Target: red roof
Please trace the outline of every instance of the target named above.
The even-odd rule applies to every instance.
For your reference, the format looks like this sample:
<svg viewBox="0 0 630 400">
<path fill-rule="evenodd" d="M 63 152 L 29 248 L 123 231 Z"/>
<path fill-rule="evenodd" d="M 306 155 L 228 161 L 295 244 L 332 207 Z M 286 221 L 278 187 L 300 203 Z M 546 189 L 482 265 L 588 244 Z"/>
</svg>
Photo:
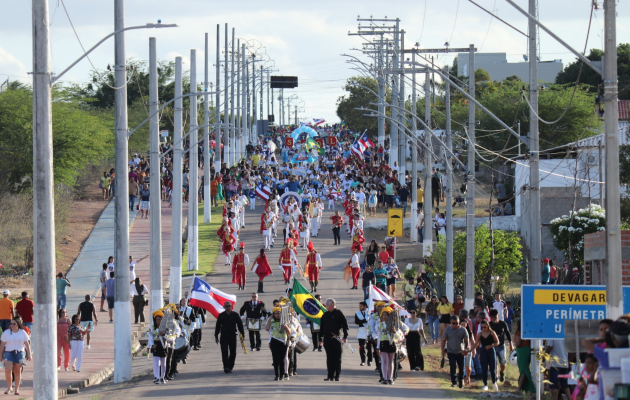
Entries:
<svg viewBox="0 0 630 400">
<path fill-rule="evenodd" d="M 630 118 L 630 100 L 618 100 L 618 119 L 621 120 L 629 120 Z"/>
</svg>

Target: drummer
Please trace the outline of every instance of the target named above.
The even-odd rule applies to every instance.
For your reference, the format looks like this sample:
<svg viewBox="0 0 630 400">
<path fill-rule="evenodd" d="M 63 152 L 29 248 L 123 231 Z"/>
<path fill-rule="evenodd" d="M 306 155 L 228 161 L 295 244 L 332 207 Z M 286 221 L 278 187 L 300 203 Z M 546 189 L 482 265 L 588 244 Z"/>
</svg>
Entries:
<svg viewBox="0 0 630 400">
<path fill-rule="evenodd" d="M 262 322 L 269 313 L 267 311 L 263 302 L 258 300 L 258 293 L 251 293 L 251 300 L 245 302 L 240 309 L 239 313 L 241 317 L 245 315 L 246 317 L 246 326 L 249 332 L 250 345 L 252 352 L 255 348 L 259 352 L 261 347 L 260 329 L 261 331 Z"/>
</svg>

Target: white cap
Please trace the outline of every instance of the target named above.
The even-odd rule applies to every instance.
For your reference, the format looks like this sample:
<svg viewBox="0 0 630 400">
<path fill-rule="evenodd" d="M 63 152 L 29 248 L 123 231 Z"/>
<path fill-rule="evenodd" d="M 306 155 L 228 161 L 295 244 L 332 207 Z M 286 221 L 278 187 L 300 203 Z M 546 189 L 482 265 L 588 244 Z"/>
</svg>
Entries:
<svg viewBox="0 0 630 400">
<path fill-rule="evenodd" d="M 10 295 L 10 291 L 9 290 L 5 290 L 4 289 L 3 294 L 8 295 Z"/>
</svg>

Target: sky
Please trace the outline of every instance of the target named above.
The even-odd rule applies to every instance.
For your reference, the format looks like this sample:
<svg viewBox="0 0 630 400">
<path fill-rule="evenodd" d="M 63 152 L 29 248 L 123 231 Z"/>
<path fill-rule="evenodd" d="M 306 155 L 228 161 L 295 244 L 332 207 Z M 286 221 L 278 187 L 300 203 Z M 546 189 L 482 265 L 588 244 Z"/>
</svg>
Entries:
<svg viewBox="0 0 630 400">
<path fill-rule="evenodd" d="M 135 30 L 126 32 L 126 53 L 128 58 L 148 60 L 149 37 L 156 37 L 159 60 L 172 61 L 178 56 L 183 56 L 185 71 L 190 69 L 190 49 L 197 49 L 197 81 L 204 82 L 205 33 L 209 33 L 210 79 L 214 80 L 215 73 L 217 24 L 220 24 L 220 40 L 223 47 L 226 22 L 231 40 L 232 27 L 238 40 L 247 41 L 267 54 L 269 61 L 266 65 L 275 75 L 298 76 L 299 88 L 285 90 L 285 97 L 296 97 L 292 104 L 298 104 L 298 119 L 322 118 L 331 123 L 339 122 L 336 112 L 336 100 L 345 93 L 342 88 L 347 78 L 358 74 L 341 54 L 351 54 L 369 60 L 356 51 L 368 37 L 348 36 L 358 28 L 357 18 L 399 18 L 407 49 L 418 41 L 421 48 L 443 48 L 446 41 L 453 47 L 467 47 L 472 43 L 482 52 L 507 52 L 508 62 L 521 62 L 527 50 L 526 38 L 466 0 L 375 1 L 371 0 L 320 0 L 316 2 L 275 0 L 260 1 L 238 0 L 220 2 L 208 0 L 127 0 L 125 6 L 125 26 L 143 25 L 149 22 L 177 23 L 179 28 Z M 114 30 L 114 1 L 50 0 L 52 71 L 60 72 L 84 53 L 76 35 L 87 49 Z M 28 74 L 32 69 L 32 0 L 0 0 L 0 9 L 4 18 L 0 27 L 0 82 L 10 79 L 29 83 L 33 80 Z M 585 47 L 591 0 L 539 0 L 539 20 L 580 52 Z M 114 42 L 113 37 L 94 51 L 89 60 L 83 60 L 62 78 L 62 82 L 82 84 L 88 81 L 93 67 L 102 70 L 114 62 Z M 526 33 L 528 20 L 503 0 L 475 0 L 479 4 Z M 574 55 L 541 30 L 540 43 L 541 60 L 561 59 L 564 65 L 575 60 Z M 618 1 L 617 37 L 618 43 L 630 42 L 630 1 Z M 604 10 L 601 6 L 594 13 L 587 49 L 603 47 Z M 436 65 L 452 64 L 454 53 L 438 56 Z M 515 0 L 521 7 L 527 9 L 527 0 Z M 274 106 L 277 121 L 279 112 L 277 100 Z M 265 92 L 264 109 L 268 114 Z"/>
</svg>

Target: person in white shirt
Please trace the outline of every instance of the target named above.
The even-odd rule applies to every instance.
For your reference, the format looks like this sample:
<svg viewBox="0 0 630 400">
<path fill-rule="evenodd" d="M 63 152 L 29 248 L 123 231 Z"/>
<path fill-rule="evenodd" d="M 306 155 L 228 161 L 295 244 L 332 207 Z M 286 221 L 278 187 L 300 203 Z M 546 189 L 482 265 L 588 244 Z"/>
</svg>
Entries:
<svg viewBox="0 0 630 400">
<path fill-rule="evenodd" d="M 359 187 L 355 193 L 355 198 L 358 202 L 360 212 L 363 214 L 365 211 L 365 203 L 366 197 L 364 192 Z"/>
<path fill-rule="evenodd" d="M 136 277 L 135 268 L 136 264 L 140 262 L 149 257 L 149 255 L 147 255 L 136 261 L 135 260 L 134 261 L 132 256 L 129 256 L 130 279 L 130 283 L 133 283 Z"/>
<path fill-rule="evenodd" d="M 495 300 L 492 305 L 492 308 L 496 309 L 498 312 L 498 317 L 500 321 L 504 321 L 507 311 L 506 303 L 501 299 L 501 294 L 499 293 L 495 293 L 494 296 L 495 296 Z"/>
<path fill-rule="evenodd" d="M 350 289 L 358 289 L 358 280 L 360 272 L 360 266 L 359 257 L 357 249 L 353 248 L 352 250 L 351 248 L 352 254 L 352 256 L 348 264 L 351 268 L 353 285 Z"/>
</svg>

